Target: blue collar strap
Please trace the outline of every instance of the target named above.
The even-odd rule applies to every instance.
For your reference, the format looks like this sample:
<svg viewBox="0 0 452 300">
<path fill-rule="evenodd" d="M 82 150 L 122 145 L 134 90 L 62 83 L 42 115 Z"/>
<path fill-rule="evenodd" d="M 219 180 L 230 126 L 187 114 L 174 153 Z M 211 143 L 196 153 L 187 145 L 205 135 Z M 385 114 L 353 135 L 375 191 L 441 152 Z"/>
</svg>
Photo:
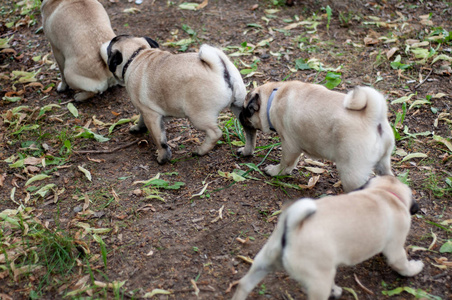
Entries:
<svg viewBox="0 0 452 300">
<path fill-rule="evenodd" d="M 270 130 L 275 131 L 276 131 L 271 122 L 269 112 L 275 95 L 278 88 L 274 88 L 268 100 L 267 105 L 267 117 L 269 125 Z"/>
</svg>

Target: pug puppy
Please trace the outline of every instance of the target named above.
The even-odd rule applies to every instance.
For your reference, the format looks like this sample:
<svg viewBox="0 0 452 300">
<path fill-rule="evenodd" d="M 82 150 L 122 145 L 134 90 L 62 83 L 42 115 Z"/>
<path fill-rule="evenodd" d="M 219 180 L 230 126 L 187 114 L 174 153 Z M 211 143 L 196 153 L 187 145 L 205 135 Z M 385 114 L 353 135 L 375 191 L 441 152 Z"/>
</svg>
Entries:
<svg viewBox="0 0 452 300">
<path fill-rule="evenodd" d="M 300 199 L 284 210 L 273 233 L 255 258 L 250 270 L 239 282 L 238 287 L 232 299 L 237 300 L 245 299 L 252 290 L 269 272 L 284 269 L 306 289 L 308 299 L 328 299 L 330 294 L 338 299 L 342 292 L 341 288 L 335 285 L 334 280 L 337 266 L 342 265 L 353 266 L 381 252 L 386 257 L 390 267 L 403 276 L 413 276 L 421 272 L 423 265 L 422 261 L 408 260 L 404 246 L 410 227 L 411 217 L 419 208 L 413 199 L 410 188 L 394 177 L 390 175 L 372 178 L 364 189 L 342 195 L 325 197 L 318 200 L 308 199 Z"/>
<path fill-rule="evenodd" d="M 77 91 L 74 97 L 76 101 L 82 101 L 90 98 L 98 93 L 102 93 L 117 82 L 100 55 L 100 48 L 102 44 L 112 39 L 115 35 L 112 29 L 108 15 L 102 5 L 96 0 L 43 0 L 41 8 L 44 32 L 51 45 L 52 51 L 59 67 L 61 75 L 61 81 L 56 88 L 58 92 L 66 91 L 69 87 Z"/>
<path fill-rule="evenodd" d="M 217 123 L 217 119 L 221 111 L 229 106 L 238 118 L 245 99 L 246 91 L 241 75 L 235 66 L 221 50 L 207 45 L 202 45 L 198 53 L 173 54 L 158 49 L 158 43 L 149 38 L 126 36 L 118 36 L 103 45 L 101 53 L 110 70 L 120 82 L 124 84 L 133 103 L 140 113 L 139 123 L 130 129 L 130 133 L 142 133 L 149 130 L 157 148 L 157 162 L 162 165 L 171 159 L 171 152 L 168 146 L 163 120 L 164 117 L 187 117 L 196 129 L 204 131 L 206 135 L 204 142 L 199 146 L 194 154 L 204 155 L 213 148 L 222 135 Z M 255 134 L 252 129 L 249 134 Z"/>
<path fill-rule="evenodd" d="M 387 119 L 387 105 L 384 97 L 374 89 L 369 87 L 358 87 L 346 94 L 330 90 L 320 85 L 305 83 L 298 81 L 274 82 L 267 83 L 251 91 L 247 96 L 240 117 L 241 124 L 250 132 L 259 129 L 266 133 L 274 131 L 281 136 L 282 155 L 280 163 L 276 165 L 269 165 L 264 169 L 267 174 L 273 176 L 290 174 L 297 164 L 302 151 L 311 157 L 328 159 L 335 161 L 343 185 L 344 191 L 349 192 L 363 185 L 367 180 L 373 169 L 380 175 L 392 175 L 390 164 L 391 153 L 394 147 L 394 135 Z M 256 135 L 249 134 L 244 148 L 239 149 L 239 153 L 245 156 L 252 155 L 256 145 Z"/>
</svg>

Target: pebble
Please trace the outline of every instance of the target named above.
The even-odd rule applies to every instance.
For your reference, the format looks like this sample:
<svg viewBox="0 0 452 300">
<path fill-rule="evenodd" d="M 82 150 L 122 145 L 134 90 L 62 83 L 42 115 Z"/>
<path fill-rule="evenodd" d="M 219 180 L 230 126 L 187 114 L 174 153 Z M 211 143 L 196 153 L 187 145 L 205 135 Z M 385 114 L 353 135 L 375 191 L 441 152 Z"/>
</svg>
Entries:
<svg viewBox="0 0 452 300">
<path fill-rule="evenodd" d="M 83 211 L 82 210 L 82 206 L 77 206 L 72 210 L 76 213 Z"/>
</svg>

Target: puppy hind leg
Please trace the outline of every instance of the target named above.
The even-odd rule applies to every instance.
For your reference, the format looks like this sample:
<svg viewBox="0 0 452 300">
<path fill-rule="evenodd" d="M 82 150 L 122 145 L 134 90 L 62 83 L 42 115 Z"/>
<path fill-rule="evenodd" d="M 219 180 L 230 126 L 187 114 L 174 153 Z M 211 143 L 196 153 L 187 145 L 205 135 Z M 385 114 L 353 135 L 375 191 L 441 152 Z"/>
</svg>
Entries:
<svg viewBox="0 0 452 300">
<path fill-rule="evenodd" d="M 235 300 L 244 300 L 247 296 L 254 288 L 269 272 L 277 270 L 281 268 L 280 258 L 281 252 L 281 247 L 279 243 L 275 245 L 274 240 L 279 238 L 279 236 L 276 238 L 272 235 L 269 240 L 256 256 L 250 269 L 246 275 L 240 280 L 236 291 L 232 299 Z"/>
<path fill-rule="evenodd" d="M 61 77 L 61 81 L 58 85 L 57 88 L 57 92 L 63 92 L 67 90 L 68 89 L 68 85 L 65 80 L 64 72 L 65 68 L 65 59 L 62 53 L 57 49 L 53 47 L 52 46 L 52 51 L 57 62 L 60 72 Z"/>
<path fill-rule="evenodd" d="M 335 270 L 331 270 L 327 272 L 320 271 L 309 274 L 304 278 L 300 280 L 296 278 L 297 280 L 305 285 L 307 291 L 307 295 L 309 300 L 326 300 L 331 296 L 337 299 L 342 295 L 342 289 L 335 285 L 334 282 Z"/>
<path fill-rule="evenodd" d="M 206 136 L 204 141 L 197 149 L 194 153 L 196 155 L 202 156 L 212 149 L 213 149 L 217 142 L 222 136 L 222 132 L 219 128 L 216 122 L 216 118 L 210 118 L 203 116 L 199 116 L 191 118 L 190 120 L 194 126 L 197 129 L 205 132 Z"/>
<path fill-rule="evenodd" d="M 81 90 L 74 97 L 76 101 L 84 101 L 95 96 L 95 95 L 104 91 L 108 88 L 108 79 L 102 80 L 98 80 L 79 75 L 75 72 L 78 72 L 72 68 L 72 69 L 68 66 L 66 66 L 65 73 L 65 78 L 67 83 L 72 89 L 77 90 Z"/>
<path fill-rule="evenodd" d="M 136 125 L 132 126 L 129 130 L 129 133 L 133 134 L 137 134 L 146 133 L 148 129 L 147 128 L 142 114 L 140 114 L 139 119 Z"/>
</svg>

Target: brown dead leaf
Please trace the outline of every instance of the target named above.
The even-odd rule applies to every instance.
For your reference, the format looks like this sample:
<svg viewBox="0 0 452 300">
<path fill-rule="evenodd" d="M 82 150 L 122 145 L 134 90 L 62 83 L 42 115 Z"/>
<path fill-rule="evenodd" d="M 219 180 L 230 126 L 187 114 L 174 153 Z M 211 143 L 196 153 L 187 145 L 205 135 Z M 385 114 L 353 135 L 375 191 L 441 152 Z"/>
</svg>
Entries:
<svg viewBox="0 0 452 300">
<path fill-rule="evenodd" d="M 320 177 L 320 175 L 316 175 L 318 176 L 314 176 L 310 178 L 307 185 L 299 185 L 300 188 L 307 189 L 312 189 L 317 183 Z"/>
<path fill-rule="evenodd" d="M 422 25 L 429 26 L 433 26 L 433 23 L 431 19 L 430 21 L 430 14 L 426 14 L 428 15 L 423 15 L 419 16 L 420 20 L 420 22 Z"/>
<path fill-rule="evenodd" d="M 0 51 L 0 53 L 13 53 L 14 56 L 18 54 L 17 53 L 14 49 L 8 48 L 6 49 L 4 49 Z"/>
<path fill-rule="evenodd" d="M 205 0 L 195 8 L 197 9 L 195 10 L 199 10 L 207 6 L 208 4 L 208 0 Z"/>
<path fill-rule="evenodd" d="M 0 174 L 0 187 L 3 187 L 4 182 L 6 178 L 6 173 L 2 173 L 4 174 Z"/>
<path fill-rule="evenodd" d="M 46 93 L 46 94 L 50 92 L 53 88 L 52 86 L 51 86 L 46 89 L 41 91 L 44 93 Z"/>
<path fill-rule="evenodd" d="M 10 296 L 6 294 L 2 293 L 0 293 L 0 299 L 5 300 L 12 300 L 14 299 Z M 8 269 L 7 271 L 1 272 L 0 273 L 0 279 L 2 279 L 8 275 L 9 273 Z M 6 274 L 6 276 L 2 277 L 2 274 Z"/>
<path fill-rule="evenodd" d="M 118 113 L 114 111 L 111 111 L 111 112 L 114 116 L 118 116 L 122 113 Z"/>
<path fill-rule="evenodd" d="M 249 242 L 249 237 L 248 237 L 245 239 L 243 239 L 239 237 L 237 237 L 236 240 L 241 243 L 244 244 L 248 242 Z"/>
<path fill-rule="evenodd" d="M 399 49 L 398 47 L 394 47 L 392 48 L 386 52 L 387 59 L 389 60 Z"/>
<path fill-rule="evenodd" d="M 132 194 L 136 196 L 138 196 L 138 197 L 143 195 L 143 191 L 140 189 L 135 189 L 136 190 L 132 191 Z"/>
<path fill-rule="evenodd" d="M 27 166 L 26 170 L 27 170 L 28 173 L 36 173 L 40 172 L 40 168 L 33 166 Z"/>
<path fill-rule="evenodd" d="M 147 211 L 152 210 L 150 211 L 154 212 L 156 211 L 152 204 L 147 204 L 137 209 L 137 213 L 139 211 Z"/>
<path fill-rule="evenodd" d="M 251 264 L 253 263 L 253 259 L 249 258 L 251 257 L 247 257 L 240 255 L 237 256 L 237 257 L 245 261 L 246 262 L 250 263 Z"/>
<path fill-rule="evenodd" d="M 85 202 L 84 200 L 83 211 L 84 213 L 89 206 L 90 202 L 90 201 L 87 193 L 85 193 L 84 198 Z"/>
<path fill-rule="evenodd" d="M 98 163 L 103 163 L 106 161 L 103 159 L 93 159 L 88 156 L 87 155 L 87 159 L 90 161 Z"/>
<path fill-rule="evenodd" d="M 119 203 L 120 201 L 120 199 L 118 195 L 112 187 L 112 192 L 111 190 L 113 197 L 114 197 L 116 202 Z"/>
<path fill-rule="evenodd" d="M 31 273 L 32 273 L 42 268 L 43 268 L 43 266 L 37 265 L 26 265 L 18 268 L 14 268 L 13 272 L 14 276 L 14 281 L 17 282 L 19 277 L 24 274 Z"/>
<path fill-rule="evenodd" d="M 24 88 L 29 87 L 40 87 L 38 88 L 43 89 L 44 87 L 41 83 L 37 82 L 33 82 L 28 84 L 24 86 L 26 87 Z"/>
<path fill-rule="evenodd" d="M 452 267 L 452 261 L 448 261 L 448 258 L 444 257 L 439 257 L 441 258 L 434 258 L 437 263 L 443 265 L 447 267 Z"/>
<path fill-rule="evenodd" d="M 367 45 L 375 45 L 379 43 L 380 41 L 379 39 L 370 37 L 369 38 L 368 36 L 364 38 L 364 44 Z"/>
<path fill-rule="evenodd" d="M 24 159 L 24 164 L 27 165 L 35 165 L 40 164 L 42 163 L 42 159 L 40 158 L 30 157 L 26 157 L 28 158 Z"/>
</svg>

